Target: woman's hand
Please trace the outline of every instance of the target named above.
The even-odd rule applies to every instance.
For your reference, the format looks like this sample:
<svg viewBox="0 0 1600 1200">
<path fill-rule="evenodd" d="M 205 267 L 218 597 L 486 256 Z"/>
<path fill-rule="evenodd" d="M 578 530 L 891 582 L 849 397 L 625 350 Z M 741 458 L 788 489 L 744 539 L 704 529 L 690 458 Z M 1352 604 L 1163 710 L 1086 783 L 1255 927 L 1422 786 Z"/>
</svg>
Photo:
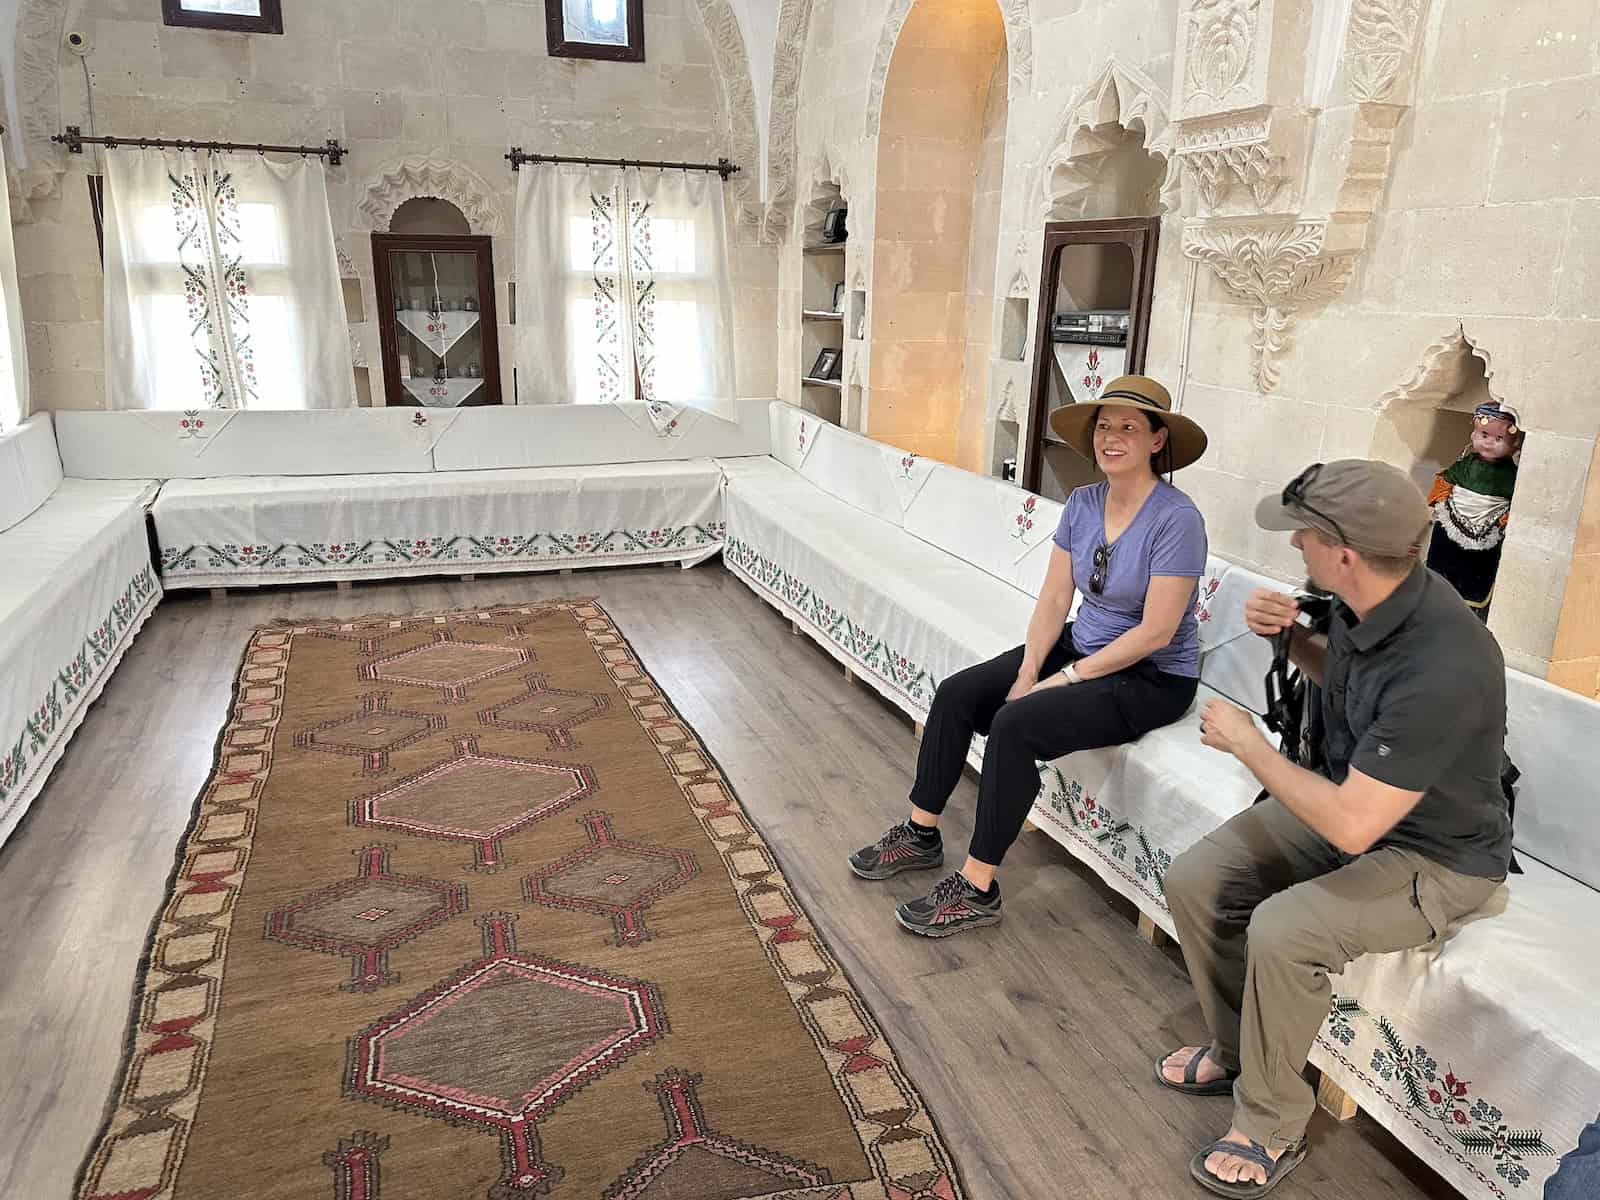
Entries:
<svg viewBox="0 0 1600 1200">
<path fill-rule="evenodd" d="M 1256 589 L 1246 602 L 1245 613 L 1247 628 L 1257 635 L 1270 638 L 1294 624 L 1300 610 L 1299 604 L 1293 596 L 1269 589 Z"/>
<path fill-rule="evenodd" d="M 1070 683 L 1064 672 L 1056 672 L 1044 680 L 1037 683 L 1031 688 L 1028 694 L 1034 694 L 1047 689 L 1069 685 Z"/>
<path fill-rule="evenodd" d="M 1038 683 L 1038 674 L 1025 668 L 1020 670 L 1016 679 L 1006 695 L 1005 702 L 1008 703 L 1028 695 Z"/>
</svg>

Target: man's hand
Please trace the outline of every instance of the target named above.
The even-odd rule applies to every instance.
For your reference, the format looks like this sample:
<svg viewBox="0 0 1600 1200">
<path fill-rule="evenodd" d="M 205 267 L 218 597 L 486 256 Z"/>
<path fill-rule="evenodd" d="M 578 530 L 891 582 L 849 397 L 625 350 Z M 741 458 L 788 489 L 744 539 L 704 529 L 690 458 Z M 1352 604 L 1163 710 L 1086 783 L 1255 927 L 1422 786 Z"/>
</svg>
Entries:
<svg viewBox="0 0 1600 1200">
<path fill-rule="evenodd" d="M 1211 700 L 1203 709 L 1201 723 L 1202 744 L 1238 757 L 1251 743 L 1264 740 L 1248 712 L 1222 700 Z"/>
<path fill-rule="evenodd" d="M 1017 677 L 1007 694 L 1005 700 L 1006 704 L 1029 694 L 1038 682 L 1038 677 L 1036 673 L 1024 669 L 1019 672 Z"/>
<path fill-rule="evenodd" d="M 1245 618 L 1248 629 L 1261 637 L 1273 637 L 1294 623 L 1300 611 L 1300 606 L 1293 596 L 1269 589 L 1256 589 L 1245 603 Z"/>
</svg>

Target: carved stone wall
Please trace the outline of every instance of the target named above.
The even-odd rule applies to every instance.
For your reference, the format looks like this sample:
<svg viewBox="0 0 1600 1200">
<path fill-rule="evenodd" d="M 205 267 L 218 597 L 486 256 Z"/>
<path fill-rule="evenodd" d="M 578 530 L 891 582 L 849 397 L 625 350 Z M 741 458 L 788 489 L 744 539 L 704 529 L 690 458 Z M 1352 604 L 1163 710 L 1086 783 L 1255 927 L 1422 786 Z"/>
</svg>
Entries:
<svg viewBox="0 0 1600 1200">
<path fill-rule="evenodd" d="M 503 231 L 498 192 L 464 163 L 444 158 L 416 155 L 387 164 L 367 183 L 356 206 L 354 228 L 387 232 L 397 209 L 408 200 L 426 197 L 449 201 L 465 216 L 474 235 L 494 235 Z"/>
<path fill-rule="evenodd" d="M 1229 290 L 1252 306 L 1254 385 L 1263 392 L 1275 391 L 1300 308 L 1338 297 L 1352 276 L 1388 179 L 1395 132 L 1406 105 L 1403 81 L 1414 61 L 1426 0 L 1354 0 L 1340 37 L 1343 49 L 1313 45 L 1313 11 L 1309 0 L 1186 0 L 1181 11 L 1177 77 L 1184 82 L 1175 144 L 1194 197 L 1184 253 L 1210 268 Z M 1308 82 L 1336 52 L 1346 106 L 1318 127 L 1317 113 L 1305 106 Z M 1337 164 L 1313 173 L 1309 159 L 1315 134 L 1323 164 Z"/>
</svg>

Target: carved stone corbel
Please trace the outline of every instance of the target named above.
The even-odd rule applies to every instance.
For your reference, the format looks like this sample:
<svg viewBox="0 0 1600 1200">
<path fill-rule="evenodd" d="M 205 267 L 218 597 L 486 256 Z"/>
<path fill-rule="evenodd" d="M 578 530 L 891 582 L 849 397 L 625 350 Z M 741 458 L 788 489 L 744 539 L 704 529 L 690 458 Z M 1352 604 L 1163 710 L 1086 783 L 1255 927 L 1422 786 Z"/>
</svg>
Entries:
<svg viewBox="0 0 1600 1200">
<path fill-rule="evenodd" d="M 1213 223 L 1186 230 L 1184 255 L 1211 268 L 1231 292 L 1253 305 L 1253 375 L 1256 386 L 1265 393 L 1274 390 L 1279 382 L 1278 358 L 1290 345 L 1294 315 L 1299 304 L 1330 300 L 1343 290 L 1355 265 L 1353 253 L 1324 254 L 1328 236 L 1328 222 L 1291 220 L 1275 224 L 1252 222 Z"/>
<path fill-rule="evenodd" d="M 1390 173 L 1393 145 L 1427 0 L 1353 0 L 1342 41 L 1319 52 L 1340 55 L 1342 89 L 1325 108 L 1307 108 L 1307 79 L 1333 78 L 1309 56 L 1310 0 L 1183 0 L 1177 70 L 1184 89 L 1177 134 L 1177 153 L 1194 185 L 1192 215 L 1185 223 L 1184 254 L 1210 268 L 1231 292 L 1253 305 L 1254 382 L 1263 393 L 1275 390 L 1280 378 L 1279 358 L 1291 342 L 1298 307 L 1333 299 L 1344 290 L 1354 271 Z M 1342 169 L 1318 174 L 1307 169 L 1313 129 L 1328 158 Z"/>
</svg>

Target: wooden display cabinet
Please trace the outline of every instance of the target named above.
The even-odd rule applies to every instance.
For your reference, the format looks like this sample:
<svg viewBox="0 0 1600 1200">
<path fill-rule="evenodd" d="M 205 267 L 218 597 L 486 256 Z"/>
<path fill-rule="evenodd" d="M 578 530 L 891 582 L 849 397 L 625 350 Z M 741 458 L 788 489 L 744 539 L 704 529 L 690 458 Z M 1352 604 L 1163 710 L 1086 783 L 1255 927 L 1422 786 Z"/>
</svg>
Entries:
<svg viewBox="0 0 1600 1200">
<path fill-rule="evenodd" d="M 386 405 L 439 408 L 503 404 L 497 336 L 494 271 L 491 238 L 484 236 L 451 236 L 373 233 L 372 238 Z"/>
<path fill-rule="evenodd" d="M 1049 413 L 1060 406 L 1095 397 L 1100 388 L 1119 375 L 1143 372 L 1154 285 L 1159 218 L 1131 218 L 1047 223 L 1037 317 L 1029 426 L 1025 436 L 1024 487 L 1052 499 L 1065 500 L 1073 488 L 1100 479 L 1098 468 L 1052 434 L 1048 422 Z M 1064 332 L 1060 341 L 1053 338 L 1058 313 L 1077 319 L 1084 332 Z"/>
</svg>

